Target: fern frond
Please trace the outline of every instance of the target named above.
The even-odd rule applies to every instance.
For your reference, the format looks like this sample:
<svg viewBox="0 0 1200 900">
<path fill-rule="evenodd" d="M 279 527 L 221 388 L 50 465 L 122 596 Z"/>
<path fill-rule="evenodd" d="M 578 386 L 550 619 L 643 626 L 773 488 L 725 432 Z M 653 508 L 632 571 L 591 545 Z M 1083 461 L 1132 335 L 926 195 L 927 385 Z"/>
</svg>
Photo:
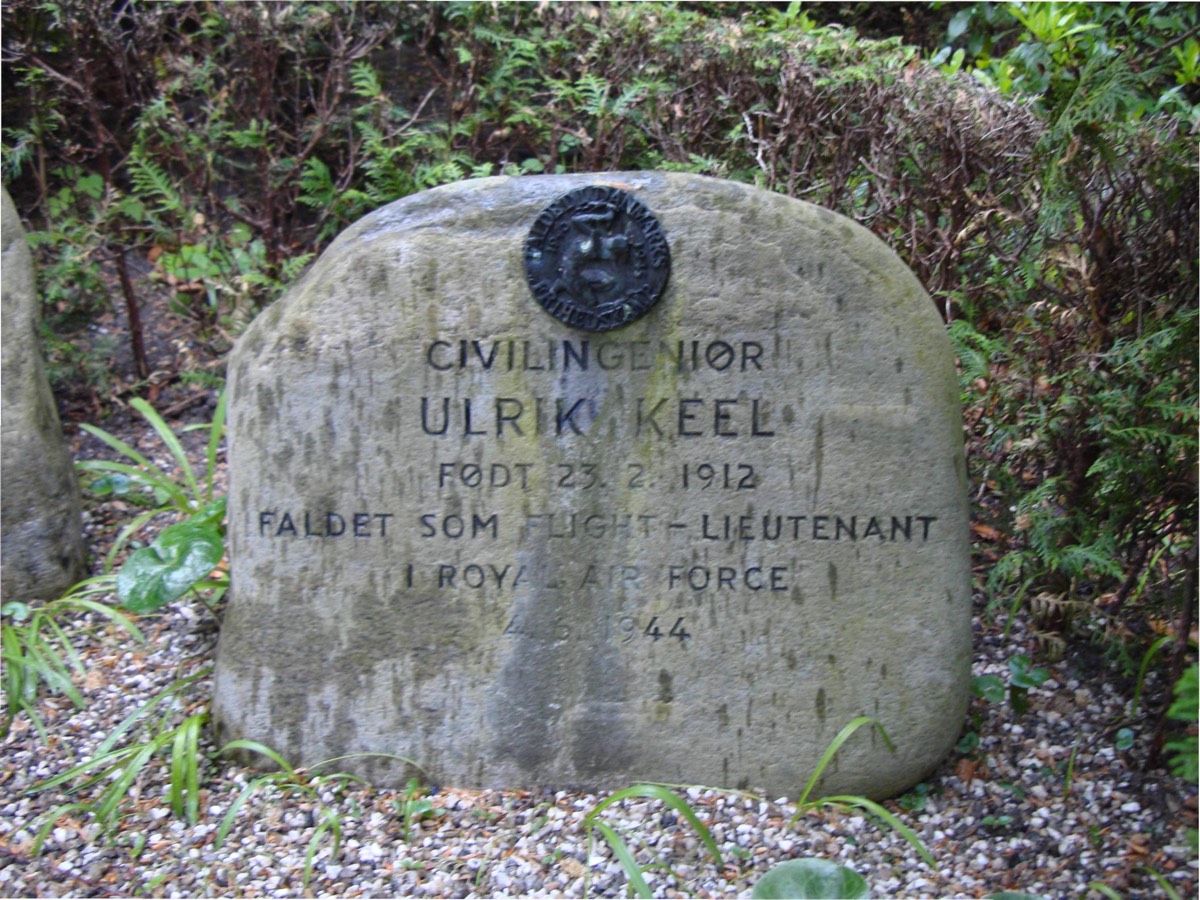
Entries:
<svg viewBox="0 0 1200 900">
<path fill-rule="evenodd" d="M 156 211 L 173 213 L 183 216 L 187 212 L 182 198 L 175 188 L 167 174 L 156 164 L 135 151 L 129 160 L 131 181 L 139 198 L 149 207 L 153 207 Z M 151 199 L 157 200 L 157 204 L 151 204 Z"/>
</svg>

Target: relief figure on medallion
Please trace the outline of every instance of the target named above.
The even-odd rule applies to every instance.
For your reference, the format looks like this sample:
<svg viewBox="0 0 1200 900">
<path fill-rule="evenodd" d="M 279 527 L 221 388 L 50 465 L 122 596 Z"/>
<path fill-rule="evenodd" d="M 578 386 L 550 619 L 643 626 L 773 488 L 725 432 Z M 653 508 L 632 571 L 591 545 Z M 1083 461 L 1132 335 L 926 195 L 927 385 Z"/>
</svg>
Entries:
<svg viewBox="0 0 1200 900">
<path fill-rule="evenodd" d="M 631 194 L 612 187 L 598 185 L 578 189 L 558 198 L 536 218 L 525 242 L 526 277 L 536 300 L 549 313 L 568 325 L 590 331 L 604 331 L 625 325 L 646 313 L 659 300 L 669 275 L 670 253 L 664 233 L 652 213 Z"/>
<path fill-rule="evenodd" d="M 630 254 L 630 236 L 624 233 L 614 232 L 618 212 L 609 202 L 598 202 L 584 208 L 569 219 L 571 234 L 561 250 L 560 279 L 552 288 L 557 293 L 565 293 L 598 312 L 611 305 L 621 303 L 624 298 Z M 638 279 L 640 266 L 636 266 L 637 254 L 635 247 L 633 277 Z"/>
</svg>

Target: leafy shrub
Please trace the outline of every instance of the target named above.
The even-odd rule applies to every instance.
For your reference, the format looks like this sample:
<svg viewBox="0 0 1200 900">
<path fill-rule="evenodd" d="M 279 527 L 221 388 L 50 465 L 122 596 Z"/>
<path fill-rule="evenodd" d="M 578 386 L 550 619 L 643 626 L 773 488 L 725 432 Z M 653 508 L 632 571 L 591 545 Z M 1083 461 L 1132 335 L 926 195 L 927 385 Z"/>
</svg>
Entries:
<svg viewBox="0 0 1200 900">
<path fill-rule="evenodd" d="M 995 298 L 986 307 L 967 301 L 952 333 L 964 355 L 964 386 L 976 420 L 975 470 L 991 491 L 998 520 L 1010 537 L 1007 553 L 990 572 L 989 585 L 995 597 L 1012 590 L 1029 598 L 1047 644 L 1060 646 L 1069 619 L 1125 612 L 1136 641 L 1139 619 L 1180 609 L 1187 582 L 1195 580 L 1197 371 L 1195 350 L 1197 274 L 1196 165 L 1191 147 L 1200 93 L 1188 43 L 1177 37 L 1195 32 L 1197 9 L 1165 5 L 973 4 L 958 9 L 947 35 L 965 50 L 972 76 L 1004 94 L 1036 104 L 1046 124 L 1030 152 L 1027 168 L 1040 190 L 1012 218 L 1021 224 L 1019 253 L 1004 258 L 999 252 L 1013 240 L 992 245 L 995 269 L 985 280 Z M 1190 622 L 1179 622 L 1176 646 L 1184 649 Z"/>
</svg>

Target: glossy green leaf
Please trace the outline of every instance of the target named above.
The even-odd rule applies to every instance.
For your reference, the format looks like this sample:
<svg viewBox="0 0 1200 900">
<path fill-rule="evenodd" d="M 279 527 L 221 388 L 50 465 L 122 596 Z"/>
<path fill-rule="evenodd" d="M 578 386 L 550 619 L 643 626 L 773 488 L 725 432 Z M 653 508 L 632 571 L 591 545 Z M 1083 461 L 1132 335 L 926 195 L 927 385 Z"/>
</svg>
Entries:
<svg viewBox="0 0 1200 900">
<path fill-rule="evenodd" d="M 787 861 L 772 868 L 755 884 L 750 896 L 759 900 L 808 900 L 812 898 L 864 898 L 868 896 L 868 886 L 862 876 L 852 870 L 824 859 L 806 858 Z"/>
<path fill-rule="evenodd" d="M 220 534 L 215 527 L 202 521 L 190 520 L 164 529 L 152 546 L 133 552 L 117 576 L 117 595 L 122 605 L 134 612 L 145 613 L 153 611 L 183 595 L 212 571 L 224 556 L 224 545 Z"/>
</svg>

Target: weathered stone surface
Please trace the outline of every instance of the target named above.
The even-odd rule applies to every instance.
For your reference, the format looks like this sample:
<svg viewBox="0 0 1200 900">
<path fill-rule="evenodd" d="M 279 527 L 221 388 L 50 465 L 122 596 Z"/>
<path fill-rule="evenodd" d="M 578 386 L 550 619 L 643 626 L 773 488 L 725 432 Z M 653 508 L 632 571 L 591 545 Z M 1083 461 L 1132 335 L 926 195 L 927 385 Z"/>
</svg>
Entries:
<svg viewBox="0 0 1200 900">
<path fill-rule="evenodd" d="M 0 502 L 0 573 L 0 591 L 5 599 L 50 599 L 58 596 L 82 575 L 84 558 L 79 489 L 41 357 L 38 334 L 39 313 L 32 258 L 17 212 L 6 190 L 2 192 L 3 287 L 2 292 L 2 357 L 3 409 L 0 419 L 2 458 Z"/>
<path fill-rule="evenodd" d="M 845 745 L 823 787 L 883 797 L 926 776 L 956 741 L 967 702 L 970 648 L 969 555 L 960 409 L 950 346 L 931 302 L 907 268 L 869 232 L 828 211 L 738 184 L 686 175 L 621 174 L 477 180 L 430 191 L 384 207 L 347 230 L 288 295 L 260 316 L 238 344 L 230 366 L 230 525 L 234 591 L 219 647 L 214 710 L 223 737 L 262 740 L 301 764 L 362 751 L 399 754 L 417 761 L 432 781 L 467 786 L 620 786 L 641 780 L 758 788 L 795 797 L 838 729 L 861 713 L 878 717 L 894 741 L 895 753 L 865 730 Z M 670 244 L 671 276 L 660 302 L 637 322 L 602 334 L 570 329 L 539 308 L 523 275 L 523 244 L 532 223 L 558 196 L 586 184 L 613 184 L 633 193 L 658 218 Z M 403 764 L 374 759 L 357 769 L 382 783 L 405 777 Z"/>
</svg>

